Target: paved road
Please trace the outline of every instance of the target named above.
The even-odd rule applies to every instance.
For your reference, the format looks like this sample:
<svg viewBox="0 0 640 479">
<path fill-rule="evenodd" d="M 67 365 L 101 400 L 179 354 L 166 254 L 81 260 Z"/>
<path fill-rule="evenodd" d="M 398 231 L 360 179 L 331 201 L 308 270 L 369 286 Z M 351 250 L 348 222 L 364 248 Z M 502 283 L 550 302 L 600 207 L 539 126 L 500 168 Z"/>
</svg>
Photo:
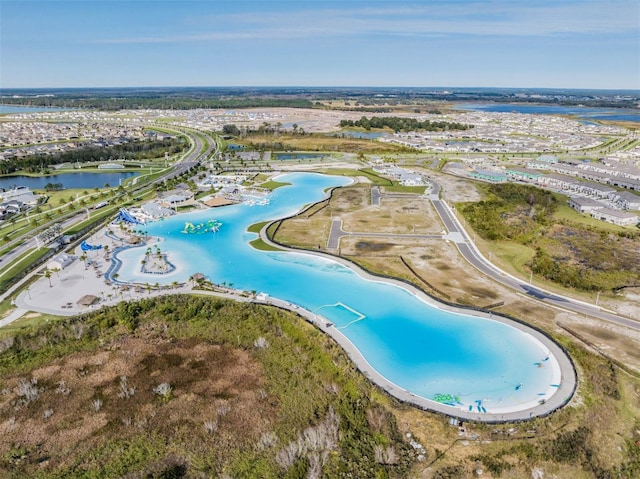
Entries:
<svg viewBox="0 0 640 479">
<path fill-rule="evenodd" d="M 331 228 L 327 244 L 327 249 L 338 249 L 341 237 L 345 234 L 342 230 L 342 221 L 339 217 L 332 220 Z"/>
<path fill-rule="evenodd" d="M 371 204 L 374 206 L 380 206 L 381 202 L 381 195 L 378 186 L 373 186 L 371 189 Z"/>
<path fill-rule="evenodd" d="M 194 145 L 192 149 L 169 171 L 157 178 L 153 182 L 138 186 L 129 191 L 133 196 L 149 189 L 153 185 L 178 176 L 197 166 L 200 162 L 208 159 L 213 155 L 218 154 L 218 148 L 217 141 L 207 133 L 188 130 L 182 132 L 190 137 Z M 34 249 L 37 245 L 33 236 L 35 231 L 31 231 L 13 240 L 17 246 L 13 249 L 5 253 L 0 259 L 0 278 L 9 270 L 9 266 L 20 258 L 30 250 Z M 80 209 L 63 219 L 59 218 L 41 226 L 38 231 L 42 231 L 47 227 L 59 222 L 63 231 L 71 227 L 75 224 L 85 219 L 85 209 Z M 209 144 L 207 150 L 203 151 L 203 141 L 200 135 L 206 138 Z"/>
<path fill-rule="evenodd" d="M 342 228 L 342 221 L 339 217 L 332 221 L 329 237 L 327 244 L 327 248 L 332 249 L 337 249 L 340 243 L 340 239 L 344 236 L 366 237 L 381 238 L 404 238 L 427 239 L 442 239 L 445 237 L 441 234 L 410 234 L 388 233 L 355 232 L 345 232 Z"/>
<path fill-rule="evenodd" d="M 554 294 L 533 286 L 522 280 L 512 276 L 498 268 L 483 257 L 471 240 L 449 206 L 444 201 L 439 199 L 440 188 L 434 182 L 434 189 L 430 197 L 431 201 L 449 232 L 448 238 L 454 241 L 464 258 L 476 268 L 498 282 L 526 295 L 563 309 L 591 316 L 633 329 L 640 330 L 640 321 L 628 318 L 603 310 L 599 307 L 560 295 Z"/>
<path fill-rule="evenodd" d="M 490 312 L 463 310 L 439 303 L 419 289 L 409 284 L 389 278 L 384 278 L 387 282 L 395 284 L 410 291 L 427 303 L 432 304 L 439 308 L 502 322 L 521 330 L 534 337 L 546 346 L 551 354 L 557 359 L 561 378 L 559 390 L 544 401 L 525 410 L 481 413 L 470 411 L 466 408 L 453 407 L 423 398 L 397 386 L 374 369 L 360 352 L 342 332 L 320 315 L 288 302 L 269 297 L 263 302 L 287 309 L 299 314 L 335 340 L 344 349 L 360 371 L 376 384 L 395 397 L 420 408 L 467 420 L 496 423 L 523 420 L 545 415 L 565 405 L 572 396 L 577 385 L 576 373 L 568 356 L 557 344 L 542 333 L 521 323 L 514 322 L 506 318 L 494 315 Z M 360 276 L 380 281 L 379 277 L 373 276 L 349 261 L 339 257 L 329 256 L 319 252 L 301 251 L 272 243 L 266 232 L 268 224 L 260 232 L 260 237 L 268 244 L 281 249 L 330 258 L 341 263 L 355 271 Z M 342 222 L 339 218 L 333 220 L 332 230 L 340 230 Z"/>
</svg>

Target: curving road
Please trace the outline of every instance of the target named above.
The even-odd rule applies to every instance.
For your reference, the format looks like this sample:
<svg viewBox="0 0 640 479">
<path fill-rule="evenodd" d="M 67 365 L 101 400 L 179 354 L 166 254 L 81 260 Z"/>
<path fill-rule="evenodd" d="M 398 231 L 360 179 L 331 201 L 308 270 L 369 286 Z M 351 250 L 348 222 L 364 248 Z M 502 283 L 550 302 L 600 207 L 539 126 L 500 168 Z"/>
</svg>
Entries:
<svg viewBox="0 0 640 479">
<path fill-rule="evenodd" d="M 536 287 L 501 270 L 490 262 L 481 254 L 464 229 L 447 203 L 439 198 L 440 186 L 432 181 L 433 189 L 429 198 L 444 224 L 449 232 L 448 239 L 453 240 L 463 257 L 478 270 L 500 283 L 519 292 L 554 306 L 577 313 L 584 314 L 640 331 L 640 321 L 614 314 L 598 307 L 578 300 L 548 292 Z"/>
<path fill-rule="evenodd" d="M 151 182 L 135 187 L 130 191 L 132 195 L 139 194 L 154 185 L 183 174 L 218 152 L 218 144 L 212 136 L 204 132 L 184 129 L 179 131 L 188 136 L 193 143 L 192 148 L 176 163 L 172 169 Z M 80 209 L 62 217 L 48 222 L 40 226 L 36 230 L 32 230 L 14 239 L 11 243 L 17 246 L 11 250 L 6 252 L 0 259 L 0 278 L 6 272 L 11 264 L 19 259 L 28 251 L 36 247 L 36 241 L 33 237 L 35 231 L 41 231 L 56 223 L 60 223 L 63 231 L 84 219 L 85 209 Z M 207 149 L 203 151 L 203 136 L 209 144 Z"/>
</svg>

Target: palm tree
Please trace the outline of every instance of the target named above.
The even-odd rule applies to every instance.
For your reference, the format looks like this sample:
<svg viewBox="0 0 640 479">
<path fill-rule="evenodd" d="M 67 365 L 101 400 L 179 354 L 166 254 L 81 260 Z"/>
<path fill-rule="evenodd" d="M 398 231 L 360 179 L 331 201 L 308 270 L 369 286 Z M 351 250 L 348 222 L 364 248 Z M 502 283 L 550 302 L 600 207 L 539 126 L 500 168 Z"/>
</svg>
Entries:
<svg viewBox="0 0 640 479">
<path fill-rule="evenodd" d="M 80 255 L 80 259 L 84 262 L 85 270 L 88 268 L 87 263 L 86 261 L 88 257 L 87 256 L 86 252 L 83 252 L 81 256 Z"/>
<path fill-rule="evenodd" d="M 51 279 L 52 273 L 48 268 L 46 268 L 44 274 L 44 275 L 48 280 L 50 288 L 51 287 L 52 287 Z"/>
</svg>

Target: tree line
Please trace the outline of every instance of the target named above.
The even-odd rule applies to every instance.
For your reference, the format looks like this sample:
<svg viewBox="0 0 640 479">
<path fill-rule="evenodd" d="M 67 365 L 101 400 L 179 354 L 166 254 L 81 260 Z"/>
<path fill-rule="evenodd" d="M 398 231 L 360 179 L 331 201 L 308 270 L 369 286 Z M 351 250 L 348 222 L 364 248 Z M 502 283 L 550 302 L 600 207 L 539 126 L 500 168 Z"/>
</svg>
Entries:
<svg viewBox="0 0 640 479">
<path fill-rule="evenodd" d="M 113 98 L 94 97 L 88 98 L 64 97 L 49 97 L 33 98 L 35 97 L 3 99 L 4 104 L 45 107 L 58 107 L 80 109 L 96 109 L 110 111 L 126 109 L 195 109 L 199 108 L 214 109 L 221 109 L 285 107 L 296 108 L 313 108 L 313 104 L 309 99 L 297 98 L 205 98 L 161 96 L 157 97 L 135 97 Z"/>
<path fill-rule="evenodd" d="M 110 160 L 121 158 L 125 158 L 133 160 L 139 160 L 162 157 L 167 152 L 174 154 L 183 150 L 185 146 L 184 140 L 177 138 L 169 138 L 161 140 L 154 140 L 134 141 L 107 147 L 87 146 L 73 150 L 52 154 L 38 154 L 30 155 L 20 158 L 10 158 L 0 163 L 0 174 L 9 174 L 23 170 L 29 173 L 38 173 L 55 164 L 67 163 L 81 163 Z"/>
<path fill-rule="evenodd" d="M 340 120 L 340 127 L 359 127 L 368 130 L 374 129 L 391 128 L 396 132 L 423 131 L 465 130 L 473 128 L 473 125 L 468 125 L 455 122 L 435 121 L 425 120 L 421 121 L 414 118 L 394 117 L 375 117 L 368 118 L 364 116 L 359 120 Z"/>
<path fill-rule="evenodd" d="M 290 130 L 286 128 L 284 130 L 281 121 L 274 124 L 267 122 L 263 122 L 263 124 L 256 128 L 245 126 L 241 128 L 234 124 L 227 124 L 222 127 L 222 134 L 230 136 L 237 137 L 253 135 L 276 135 L 283 133 L 297 135 L 304 135 L 306 134 L 305 130 L 295 123 L 292 125 Z"/>
</svg>

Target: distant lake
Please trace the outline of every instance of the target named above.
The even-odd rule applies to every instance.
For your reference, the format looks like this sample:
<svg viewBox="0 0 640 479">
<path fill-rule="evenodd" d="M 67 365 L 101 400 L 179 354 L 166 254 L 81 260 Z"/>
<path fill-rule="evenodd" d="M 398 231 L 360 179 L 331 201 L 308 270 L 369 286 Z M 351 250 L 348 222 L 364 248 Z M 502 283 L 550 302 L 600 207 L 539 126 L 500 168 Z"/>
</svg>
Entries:
<svg viewBox="0 0 640 479">
<path fill-rule="evenodd" d="M 227 143 L 227 149 L 230 150 L 242 150 L 247 148 L 245 147 L 247 146 L 238 144 L 232 143 Z"/>
<path fill-rule="evenodd" d="M 37 177 L 23 176 L 8 176 L 0 177 L 0 188 L 10 189 L 16 186 L 24 186 L 28 187 L 32 190 L 44 189 L 45 185 L 49 183 L 61 183 L 65 189 L 78 188 L 92 189 L 97 187 L 102 188 L 107 182 L 111 187 L 120 185 L 120 179 L 125 179 L 139 174 L 134 172 L 102 173 L 79 173 L 65 173 L 61 174 Z"/>
<path fill-rule="evenodd" d="M 24 113 L 47 112 L 52 112 L 59 111 L 72 110 L 69 108 L 47 107 L 13 106 L 15 105 L 4 105 L 0 104 L 0 114 L 17 114 Z"/>
<path fill-rule="evenodd" d="M 603 108 L 572 106 L 552 105 L 537 105 L 510 103 L 495 103 L 487 104 L 475 103 L 473 104 L 465 104 L 457 106 L 457 109 L 478 111 L 497 112 L 504 112 L 508 113 L 513 112 L 527 114 L 566 115 L 573 115 L 588 121 L 598 120 L 640 122 L 640 111 L 632 109 L 625 109 Z"/>
</svg>

